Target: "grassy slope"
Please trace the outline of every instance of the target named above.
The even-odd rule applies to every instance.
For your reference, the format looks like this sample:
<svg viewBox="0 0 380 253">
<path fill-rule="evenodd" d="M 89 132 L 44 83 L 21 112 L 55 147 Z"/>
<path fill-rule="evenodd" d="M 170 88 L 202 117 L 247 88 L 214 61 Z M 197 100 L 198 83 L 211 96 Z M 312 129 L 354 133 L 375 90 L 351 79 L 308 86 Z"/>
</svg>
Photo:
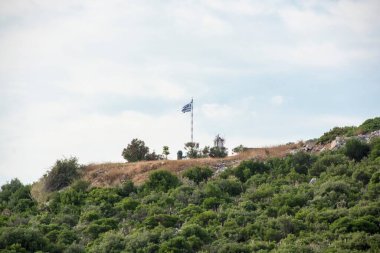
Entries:
<svg viewBox="0 0 380 253">
<path fill-rule="evenodd" d="M 104 187 L 117 185 L 126 179 L 131 179 L 136 184 L 141 184 L 146 180 L 150 172 L 159 169 L 164 169 L 179 174 L 186 169 L 195 166 L 202 166 L 206 165 L 216 170 L 217 168 L 224 167 L 234 166 L 238 164 L 243 160 L 252 158 L 263 159 L 270 157 L 284 157 L 291 150 L 299 147 L 301 144 L 288 144 L 271 147 L 257 148 L 251 148 L 247 151 L 241 154 L 234 156 L 230 156 L 222 159 L 204 158 L 197 159 L 177 160 L 151 161 L 146 161 L 131 163 L 114 163 L 92 164 L 86 166 L 83 178 L 91 183 L 93 186 Z"/>
</svg>

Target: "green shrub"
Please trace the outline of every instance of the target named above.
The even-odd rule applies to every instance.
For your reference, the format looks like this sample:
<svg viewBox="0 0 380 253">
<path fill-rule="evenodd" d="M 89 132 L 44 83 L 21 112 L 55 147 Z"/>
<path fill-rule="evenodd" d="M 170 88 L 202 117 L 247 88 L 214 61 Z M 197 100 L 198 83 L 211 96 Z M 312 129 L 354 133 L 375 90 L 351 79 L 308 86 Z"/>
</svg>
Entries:
<svg viewBox="0 0 380 253">
<path fill-rule="evenodd" d="M 213 174 L 213 172 L 210 168 L 206 167 L 202 167 L 196 166 L 198 167 L 194 167 L 187 170 L 183 173 L 183 176 L 193 181 L 197 184 L 198 184 L 203 181 L 207 181 Z"/>
<path fill-rule="evenodd" d="M 222 192 L 227 193 L 231 196 L 238 196 L 244 190 L 242 184 L 237 178 L 233 177 L 234 178 L 223 179 L 219 179 L 215 181 L 216 185 L 218 185 L 218 186 Z"/>
<path fill-rule="evenodd" d="M 368 193 L 367 193 L 371 199 L 379 199 L 380 197 L 380 171 L 377 172 L 372 175 L 372 176 L 368 185 Z"/>
<path fill-rule="evenodd" d="M 149 228 L 153 228 L 159 225 L 163 226 L 164 227 L 175 227 L 179 219 L 176 216 L 164 214 L 159 214 L 157 215 L 150 216 L 144 220 L 144 225 Z"/>
<path fill-rule="evenodd" d="M 79 176 L 81 167 L 78 163 L 77 158 L 73 157 L 73 158 L 58 160 L 56 162 L 52 169 L 47 173 L 45 183 L 45 190 L 50 192 L 59 190 L 65 187 L 70 185 Z"/>
<path fill-rule="evenodd" d="M 126 180 L 128 181 L 123 182 L 119 188 L 118 189 L 118 194 L 123 197 L 128 197 L 130 194 L 138 192 L 137 191 L 137 189 L 134 184 L 131 180 Z"/>
<path fill-rule="evenodd" d="M 36 209 L 36 205 L 35 201 L 31 198 L 30 189 L 30 185 L 23 185 L 18 179 L 14 179 L 1 187 L 0 196 L 0 211 L 6 208 L 15 212 L 21 213 L 22 212 L 34 212 Z"/>
<path fill-rule="evenodd" d="M 233 152 L 236 153 L 240 153 L 248 150 L 248 148 L 244 146 L 242 144 L 232 149 Z"/>
<path fill-rule="evenodd" d="M 206 230 L 200 226 L 196 224 L 191 224 L 187 225 L 184 225 L 181 229 L 179 234 L 187 238 L 188 238 L 192 236 L 195 236 L 199 238 L 205 243 L 209 241 L 211 239 L 210 236 Z"/>
<path fill-rule="evenodd" d="M 216 210 L 218 207 L 222 202 L 222 200 L 218 198 L 214 197 L 209 197 L 204 199 L 202 204 L 205 209 L 212 209 Z"/>
<path fill-rule="evenodd" d="M 106 232 L 110 230 L 116 229 L 118 223 L 116 219 L 112 218 L 102 218 L 97 220 L 96 220 L 91 223 L 88 225 L 86 227 L 84 232 L 92 239 L 96 239 L 100 234 Z"/>
<path fill-rule="evenodd" d="M 13 194 L 18 190 L 24 187 L 22 183 L 18 180 L 20 179 L 14 178 L 16 179 L 12 179 L 9 183 L 7 183 L 1 186 L 0 197 L 0 202 L 5 202 L 9 201 L 12 195 Z"/>
<path fill-rule="evenodd" d="M 227 156 L 228 154 L 228 152 L 226 148 L 224 147 L 213 147 L 209 149 L 211 150 L 210 151 L 209 156 L 213 158 L 223 158 Z"/>
<path fill-rule="evenodd" d="M 94 241 L 93 245 L 90 248 L 88 252 L 91 253 L 117 253 L 121 252 L 125 249 L 125 245 L 126 243 L 123 235 L 113 231 L 109 231 L 111 232 L 104 233 L 101 237 Z"/>
<path fill-rule="evenodd" d="M 315 160 L 314 157 L 309 154 L 305 152 L 297 152 L 297 153 L 293 155 L 288 157 L 287 161 L 289 166 L 294 169 L 297 173 L 301 174 L 305 174 L 304 175 L 308 173 L 308 169 L 310 168 L 314 161 Z"/>
<path fill-rule="evenodd" d="M 366 216 L 355 219 L 350 217 L 345 216 L 335 221 L 331 224 L 331 229 L 340 233 L 352 232 L 356 232 L 361 231 L 369 233 L 376 233 L 380 231 L 379 227 L 376 223 L 376 219 L 372 216 Z"/>
<path fill-rule="evenodd" d="M 191 248 L 191 246 L 187 239 L 181 236 L 176 236 L 168 241 L 163 243 L 162 244 L 160 247 L 158 252 L 161 253 L 168 253 L 166 252 L 175 253 L 189 253 L 193 252 Z"/>
<path fill-rule="evenodd" d="M 310 168 L 308 173 L 312 176 L 319 176 L 321 173 L 326 171 L 330 166 L 343 165 L 348 163 L 347 159 L 344 155 L 340 154 L 327 154 L 323 156 L 320 156 Z"/>
<path fill-rule="evenodd" d="M 43 251 L 50 251 L 50 244 L 46 237 L 39 231 L 35 229 L 29 228 L 23 228 L 10 228 L 2 229 L 0 235 L 0 249 L 4 249 L 16 244 L 23 248 L 29 252 L 36 252 L 40 250 Z"/>
<path fill-rule="evenodd" d="M 148 180 L 145 184 L 146 188 L 149 190 L 161 191 L 166 192 L 170 189 L 175 188 L 180 185 L 180 181 L 179 180 L 176 176 L 169 172 L 164 170 L 158 170 L 160 171 L 155 171 L 150 174 Z"/>
<path fill-rule="evenodd" d="M 265 163 L 249 160 L 241 162 L 233 171 L 233 174 L 242 182 L 246 182 L 250 177 L 258 173 L 263 173 L 267 171 L 269 171 L 269 167 Z"/>
<path fill-rule="evenodd" d="M 248 253 L 252 252 L 249 246 L 241 243 L 232 242 L 230 243 L 224 243 L 218 247 L 217 252 L 222 253 Z"/>
<path fill-rule="evenodd" d="M 346 144 L 343 151 L 344 153 L 347 157 L 356 161 L 359 161 L 363 158 L 367 156 L 370 150 L 369 145 L 357 139 L 353 138 L 354 139 L 349 139 Z"/>
<path fill-rule="evenodd" d="M 375 117 L 377 118 L 369 119 L 367 120 L 360 125 L 357 130 L 357 133 L 363 134 L 375 131 L 380 129 L 380 117 Z"/>
<path fill-rule="evenodd" d="M 324 144 L 331 142 L 337 137 L 340 136 L 351 136 L 355 133 L 356 127 L 352 126 L 347 126 L 349 127 L 335 127 L 329 131 L 325 133 L 318 139 L 317 143 Z"/>
<path fill-rule="evenodd" d="M 64 250 L 63 253 L 85 253 L 85 249 L 84 246 L 81 245 L 76 243 L 73 243 Z"/>
<path fill-rule="evenodd" d="M 371 149 L 369 156 L 372 160 L 374 160 L 379 157 L 380 157 L 380 137 L 376 138 L 375 138 L 371 141 L 370 146 L 370 151 Z"/>
<path fill-rule="evenodd" d="M 117 207 L 124 211 L 131 210 L 135 210 L 139 204 L 139 202 L 131 198 L 124 198 L 124 199 L 117 203 L 116 202 L 116 207 Z"/>
</svg>

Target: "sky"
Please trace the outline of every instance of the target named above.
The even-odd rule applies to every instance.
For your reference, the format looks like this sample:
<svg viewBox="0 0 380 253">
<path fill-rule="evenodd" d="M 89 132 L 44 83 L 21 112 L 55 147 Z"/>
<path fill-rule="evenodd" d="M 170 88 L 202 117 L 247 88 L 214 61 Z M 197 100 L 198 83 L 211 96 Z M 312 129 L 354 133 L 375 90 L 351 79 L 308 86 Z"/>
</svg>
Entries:
<svg viewBox="0 0 380 253">
<path fill-rule="evenodd" d="M 357 125 L 366 119 L 380 116 L 380 0 L 286 0 L 281 1 L 217 0 L 150 1 L 106 0 L 0 0 L 0 185 L 16 177 L 26 184 L 37 180 L 53 166 L 56 160 L 76 156 L 81 164 L 108 162 L 125 162 L 121 155 L 122 151 L 133 138 L 143 139 L 150 150 L 161 154 L 163 145 L 169 146 L 172 160 L 190 138 L 190 113 L 181 113 L 182 107 L 194 97 L 194 138 L 201 146 L 212 145 L 216 134 L 222 134 L 229 150 L 240 144 L 250 147 L 267 146 L 319 137 L 334 126 Z"/>
</svg>

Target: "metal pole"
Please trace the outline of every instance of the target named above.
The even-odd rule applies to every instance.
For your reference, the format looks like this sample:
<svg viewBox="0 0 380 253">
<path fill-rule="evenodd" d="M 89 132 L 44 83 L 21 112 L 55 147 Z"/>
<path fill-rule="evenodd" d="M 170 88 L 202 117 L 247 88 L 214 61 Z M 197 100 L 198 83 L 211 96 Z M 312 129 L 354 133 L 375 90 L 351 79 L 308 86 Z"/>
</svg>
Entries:
<svg viewBox="0 0 380 253">
<path fill-rule="evenodd" d="M 193 144 L 193 106 L 194 108 L 193 103 L 193 97 L 191 103 L 192 104 L 191 107 L 191 141 Z"/>
</svg>

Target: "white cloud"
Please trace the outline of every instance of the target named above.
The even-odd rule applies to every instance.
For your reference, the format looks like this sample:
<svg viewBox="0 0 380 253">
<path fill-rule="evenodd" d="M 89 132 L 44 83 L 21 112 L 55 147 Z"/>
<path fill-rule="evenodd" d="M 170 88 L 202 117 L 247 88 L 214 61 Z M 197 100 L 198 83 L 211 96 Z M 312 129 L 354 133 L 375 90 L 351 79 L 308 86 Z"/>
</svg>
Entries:
<svg viewBox="0 0 380 253">
<path fill-rule="evenodd" d="M 271 103 L 278 106 L 283 104 L 284 100 L 284 97 L 280 95 L 275 95 L 277 96 L 273 96 L 271 99 Z"/>
<path fill-rule="evenodd" d="M 228 105 L 222 104 L 218 104 L 214 103 L 212 104 L 203 104 L 201 108 L 202 113 L 208 118 L 213 119 L 217 119 L 224 120 L 232 117 L 237 114 L 238 114 L 238 112 Z"/>
</svg>

